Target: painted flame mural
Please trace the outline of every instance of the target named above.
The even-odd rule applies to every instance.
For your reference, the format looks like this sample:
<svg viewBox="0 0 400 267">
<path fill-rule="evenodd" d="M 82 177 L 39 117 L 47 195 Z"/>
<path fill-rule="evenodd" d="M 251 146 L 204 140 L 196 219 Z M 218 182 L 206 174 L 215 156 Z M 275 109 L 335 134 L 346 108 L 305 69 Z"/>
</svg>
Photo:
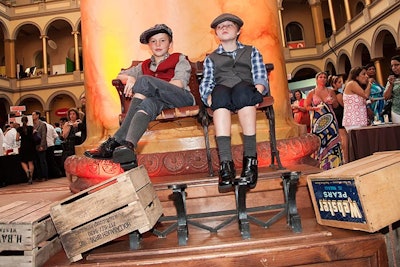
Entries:
<svg viewBox="0 0 400 267">
<path fill-rule="evenodd" d="M 314 152 L 319 144 L 317 140 L 310 135 L 300 136 L 299 126 L 293 122 L 288 96 L 288 89 L 283 52 L 280 36 L 277 1 L 273 0 L 204 0 L 200 1 L 188 0 L 117 0 L 113 1 L 81 0 L 81 8 L 83 53 L 85 68 L 85 86 L 87 102 L 87 115 L 88 137 L 84 144 L 76 147 L 77 155 L 69 157 L 65 163 L 65 170 L 71 178 L 74 174 L 78 179 L 70 185 L 71 192 L 77 192 L 105 179 L 115 176 L 123 171 L 119 165 L 106 160 L 95 160 L 80 156 L 86 148 L 96 146 L 109 135 L 113 135 L 118 128 L 118 116 L 121 112 L 118 94 L 111 82 L 116 76 L 120 69 L 129 67 L 132 61 L 143 60 L 150 56 L 148 46 L 140 44 L 139 37 L 142 32 L 155 24 L 164 23 L 172 28 L 174 37 L 173 51 L 186 54 L 192 62 L 203 61 L 206 54 L 211 52 L 219 45 L 209 23 L 217 16 L 227 12 L 235 14 L 242 18 L 244 22 L 240 38 L 241 43 L 255 45 L 264 56 L 264 63 L 274 63 L 274 71 L 270 74 L 271 93 L 275 100 L 274 105 L 278 146 L 283 164 L 295 161 Z M 207 168 L 204 150 L 204 138 L 202 130 L 197 122 L 189 126 L 171 127 L 149 128 L 141 140 L 138 149 L 139 163 L 145 165 L 150 177 L 182 173 L 206 172 Z M 259 166 L 268 166 L 271 159 L 269 153 L 269 126 L 264 114 L 257 118 L 257 140 L 261 153 L 259 159 Z M 234 155 L 239 167 L 242 154 L 239 144 L 241 144 L 240 129 L 234 122 L 232 128 L 232 136 Z M 210 138 L 212 150 L 214 169 L 218 169 L 218 160 L 214 140 Z"/>
<path fill-rule="evenodd" d="M 246 44 L 253 44 L 263 53 L 265 63 L 271 62 L 276 66 L 270 77 L 271 91 L 275 99 L 275 110 L 277 121 L 277 133 L 278 139 L 291 137 L 296 135 L 296 131 L 287 130 L 293 127 L 288 101 L 286 73 L 280 38 L 279 22 L 276 1 L 266 0 L 205 0 L 201 1 L 171 0 L 164 1 L 156 0 L 130 0 L 104 1 L 86 0 L 81 2 L 82 34 L 83 50 L 85 69 L 85 83 L 87 99 L 88 123 L 88 138 L 87 144 L 93 144 L 109 135 L 113 134 L 118 127 L 118 114 L 121 112 L 117 93 L 111 84 L 111 80 L 116 77 L 121 68 L 129 67 L 133 60 L 144 60 L 150 56 L 147 46 L 139 43 L 139 36 L 146 29 L 158 23 L 164 23 L 172 28 L 174 36 L 173 51 L 185 53 L 191 61 L 202 61 L 206 54 L 214 50 L 218 44 L 213 31 L 210 27 L 211 21 L 220 14 L 227 12 L 236 14 L 244 20 L 240 41 Z"/>
</svg>

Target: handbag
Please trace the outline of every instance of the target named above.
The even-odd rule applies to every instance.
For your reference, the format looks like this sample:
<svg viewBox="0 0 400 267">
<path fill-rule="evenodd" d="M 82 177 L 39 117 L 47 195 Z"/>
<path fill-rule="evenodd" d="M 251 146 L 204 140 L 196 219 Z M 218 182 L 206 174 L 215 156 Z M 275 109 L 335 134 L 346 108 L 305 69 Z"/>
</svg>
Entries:
<svg viewBox="0 0 400 267">
<path fill-rule="evenodd" d="M 392 101 L 392 99 L 389 99 L 385 101 L 384 106 L 380 114 L 380 116 L 384 116 L 382 115 L 387 114 L 389 117 L 390 119 L 391 115 Z"/>
<path fill-rule="evenodd" d="M 41 137 L 39 133 L 39 131 L 38 133 L 37 131 L 33 133 L 33 138 L 35 145 L 37 145 L 41 144 Z"/>
</svg>

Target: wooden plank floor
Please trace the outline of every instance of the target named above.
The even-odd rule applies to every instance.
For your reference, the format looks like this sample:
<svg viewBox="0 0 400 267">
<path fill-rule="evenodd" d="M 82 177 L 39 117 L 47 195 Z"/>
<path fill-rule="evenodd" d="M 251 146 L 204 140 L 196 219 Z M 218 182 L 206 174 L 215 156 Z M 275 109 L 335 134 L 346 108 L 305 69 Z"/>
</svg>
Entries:
<svg viewBox="0 0 400 267">
<path fill-rule="evenodd" d="M 159 238 L 149 232 L 142 235 L 139 250 L 130 250 L 128 236 L 124 236 L 85 253 L 83 260 L 73 263 L 69 262 L 63 250 L 46 262 L 45 266 L 181 266 L 189 267 L 194 266 L 339 266 L 388 266 L 385 240 L 382 234 L 372 234 L 323 226 L 317 224 L 306 184 L 306 175 L 320 171 L 314 167 L 306 164 L 290 166 L 285 170 L 276 170 L 268 168 L 260 169 L 260 178 L 257 187 L 248 194 L 247 201 L 248 207 L 280 203 L 283 199 L 280 176 L 284 171 L 298 171 L 302 173 L 296 196 L 303 229 L 302 233 L 295 233 L 288 227 L 285 216 L 266 229 L 251 222 L 250 227 L 251 239 L 243 239 L 236 220 L 216 233 L 212 233 L 189 224 L 189 238 L 186 246 L 179 246 L 176 231 L 163 238 Z M 233 192 L 220 194 L 217 189 L 217 177 L 208 177 L 204 174 L 196 174 L 189 177 L 177 176 L 152 178 L 153 184 L 162 203 L 165 215 L 175 215 L 175 210 L 169 196 L 171 192 L 169 185 L 183 183 L 187 184 L 187 209 L 189 214 L 235 208 L 235 200 Z M 62 200 L 70 195 L 66 178 L 39 183 L 35 183 L 31 186 L 25 184 L 8 186 L 0 189 L 0 206 L 19 200 L 34 200 L 47 199 L 53 201 Z M 263 221 L 271 217 L 276 211 L 264 211 L 253 215 Z M 200 220 L 212 226 L 218 224 L 226 217 L 215 217 Z M 166 223 L 158 227 L 167 227 Z"/>
<path fill-rule="evenodd" d="M 297 234 L 292 232 L 286 224 L 285 219 L 279 221 L 266 230 L 251 223 L 250 229 L 252 237 L 246 241 L 242 239 L 236 223 L 232 223 L 227 227 L 215 234 L 189 226 L 189 238 L 187 246 L 178 246 L 176 233 L 173 233 L 166 238 L 158 238 L 148 232 L 142 237 L 140 250 L 130 250 L 128 237 L 126 236 L 90 251 L 84 255 L 84 260 L 73 264 L 69 263 L 63 252 L 61 252 L 47 262 L 45 266 L 186 266 L 301 266 L 387 266 L 387 257 L 384 236 L 380 234 L 369 234 L 362 232 L 338 229 L 317 225 L 312 209 L 301 209 L 300 213 L 302 220 L 303 232 Z"/>
</svg>

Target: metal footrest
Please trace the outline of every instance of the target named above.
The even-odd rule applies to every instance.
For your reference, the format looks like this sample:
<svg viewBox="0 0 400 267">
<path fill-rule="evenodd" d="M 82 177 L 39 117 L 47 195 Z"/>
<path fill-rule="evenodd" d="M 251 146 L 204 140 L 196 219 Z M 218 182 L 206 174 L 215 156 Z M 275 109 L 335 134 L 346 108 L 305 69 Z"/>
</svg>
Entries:
<svg viewBox="0 0 400 267">
<path fill-rule="evenodd" d="M 240 178 L 235 180 L 235 186 L 236 210 L 230 210 L 192 214 L 187 214 L 186 207 L 186 184 L 181 184 L 169 186 L 172 191 L 171 199 L 172 198 L 178 215 L 174 216 L 164 216 L 159 219 L 159 223 L 168 222 L 174 222 L 168 227 L 162 231 L 155 228 L 152 229 L 152 233 L 159 237 L 166 238 L 168 234 L 176 230 L 177 232 L 179 245 L 186 245 L 189 237 L 189 232 L 188 225 L 190 225 L 206 230 L 212 233 L 216 233 L 224 227 L 237 220 L 242 239 L 247 239 L 251 238 L 250 229 L 250 222 L 251 222 L 266 229 L 286 215 L 287 223 L 293 232 L 298 233 L 302 231 L 301 219 L 298 213 L 296 202 L 296 193 L 300 172 L 286 172 L 281 175 L 283 183 L 284 198 L 285 202 L 281 204 L 255 207 L 251 208 L 246 208 L 246 196 L 249 189 L 246 181 Z M 259 212 L 270 210 L 281 210 L 265 222 L 255 217 L 250 215 L 250 213 Z M 216 217 L 221 217 L 226 216 L 229 217 L 216 226 L 212 227 L 198 221 L 198 219 Z M 134 232 L 130 234 L 130 245 L 131 249 L 139 249 L 140 235 Z"/>
</svg>

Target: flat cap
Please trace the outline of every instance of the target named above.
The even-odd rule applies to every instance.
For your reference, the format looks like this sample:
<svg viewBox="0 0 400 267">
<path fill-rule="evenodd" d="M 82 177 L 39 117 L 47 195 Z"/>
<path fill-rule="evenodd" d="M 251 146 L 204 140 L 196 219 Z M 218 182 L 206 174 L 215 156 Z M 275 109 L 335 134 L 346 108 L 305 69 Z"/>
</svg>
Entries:
<svg viewBox="0 0 400 267">
<path fill-rule="evenodd" d="M 143 32 L 140 36 L 140 43 L 144 44 L 148 44 L 150 37 L 159 33 L 165 33 L 171 37 L 171 40 L 173 35 L 172 31 L 167 25 L 163 24 L 156 24 L 156 25 L 150 28 Z"/>
<path fill-rule="evenodd" d="M 243 26 L 244 22 L 238 16 L 228 13 L 223 13 L 213 20 L 211 24 L 211 28 L 215 29 L 217 26 L 219 24 L 225 21 L 231 21 L 237 24 L 239 27 L 240 28 Z"/>
</svg>

